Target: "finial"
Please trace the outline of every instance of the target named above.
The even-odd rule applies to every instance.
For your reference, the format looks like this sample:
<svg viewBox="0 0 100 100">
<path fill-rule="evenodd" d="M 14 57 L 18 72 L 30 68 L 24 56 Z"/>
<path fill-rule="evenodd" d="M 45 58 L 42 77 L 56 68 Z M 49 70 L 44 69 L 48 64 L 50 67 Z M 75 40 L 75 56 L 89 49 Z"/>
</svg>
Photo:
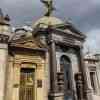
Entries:
<svg viewBox="0 0 100 100">
<path fill-rule="evenodd" d="M 0 9 L 0 24 L 7 25 L 11 25 L 9 24 L 10 18 L 7 13 L 6 17 L 3 13 L 1 7 Z"/>
<path fill-rule="evenodd" d="M 5 20 L 7 21 L 10 21 L 10 18 L 8 14 L 5 16 Z"/>
<path fill-rule="evenodd" d="M 46 16 L 51 16 L 52 13 L 55 9 L 53 5 L 53 1 L 51 0 L 40 0 L 43 4 L 44 2 L 45 7 L 46 5 L 47 11 L 45 15 Z"/>
</svg>

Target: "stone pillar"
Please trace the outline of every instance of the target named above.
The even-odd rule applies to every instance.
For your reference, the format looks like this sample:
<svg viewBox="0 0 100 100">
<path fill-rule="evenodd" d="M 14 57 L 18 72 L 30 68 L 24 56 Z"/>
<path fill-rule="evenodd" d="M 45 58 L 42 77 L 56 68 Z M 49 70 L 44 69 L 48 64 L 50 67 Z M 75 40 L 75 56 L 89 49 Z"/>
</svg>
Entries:
<svg viewBox="0 0 100 100">
<path fill-rule="evenodd" d="M 7 85 L 6 83 L 7 79 L 6 81 L 7 76 L 6 71 L 7 73 L 8 61 L 8 46 L 9 34 L 1 32 L 1 29 L 0 31 L 0 77 L 1 75 L 0 80 L 0 100 L 5 100 L 6 96 L 6 89 Z"/>
<path fill-rule="evenodd" d="M 50 77 L 51 82 L 51 86 L 50 90 L 54 93 L 57 92 L 57 67 L 56 56 L 55 47 L 55 43 L 52 39 L 50 45 L 50 75 L 51 79 Z"/>
<path fill-rule="evenodd" d="M 84 61 L 83 54 L 82 49 L 83 51 L 83 47 L 80 47 L 80 52 L 79 50 L 80 55 L 79 53 L 80 57 L 80 63 L 81 71 L 83 75 L 85 85 L 84 83 L 85 87 L 84 85 L 84 92 L 86 95 L 86 99 L 88 100 L 92 100 L 92 92 L 90 86 L 90 82 L 88 82 L 89 80 L 88 81 L 87 71 Z"/>
<path fill-rule="evenodd" d="M 4 15 L 1 9 L 0 10 L 0 100 L 5 100 L 5 96 L 6 92 L 5 94 L 6 90 L 6 74 L 7 66 L 8 52 L 8 43 L 10 36 L 10 32 L 11 34 L 10 29 L 11 28 L 9 23 L 10 19 L 8 15 L 4 16 Z"/>
<path fill-rule="evenodd" d="M 5 98 L 5 93 L 6 79 L 6 74 L 7 60 L 8 52 L 8 48 L 7 44 L 1 44 L 0 42 L 0 100 L 4 100 Z"/>
<path fill-rule="evenodd" d="M 57 80 L 57 66 L 56 53 L 56 47 L 55 42 L 52 38 L 52 33 L 50 36 L 49 45 L 50 59 L 50 87 L 49 100 L 62 100 L 63 95 L 62 97 L 63 94 L 62 93 L 58 93 L 58 89 Z"/>
</svg>

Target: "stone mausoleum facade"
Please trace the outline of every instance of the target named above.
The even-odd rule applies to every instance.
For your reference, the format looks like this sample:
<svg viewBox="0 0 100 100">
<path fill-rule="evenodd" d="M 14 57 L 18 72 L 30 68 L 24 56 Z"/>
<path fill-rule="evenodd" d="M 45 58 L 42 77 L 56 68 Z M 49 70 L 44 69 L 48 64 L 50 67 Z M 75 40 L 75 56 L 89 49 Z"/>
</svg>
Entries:
<svg viewBox="0 0 100 100">
<path fill-rule="evenodd" d="M 89 82 L 88 84 L 86 69 L 83 57 L 83 53 L 82 52 L 83 48 L 83 44 L 85 40 L 85 35 L 74 27 L 74 25 L 68 21 L 69 22 L 64 22 L 58 18 L 51 16 L 44 16 L 37 21 L 32 25 L 32 29 L 26 28 L 25 27 L 17 28 L 12 31 L 12 28 L 10 24 L 10 19 L 8 15 L 6 17 L 1 10 L 0 15 L 0 77 L 0 100 L 91 100 L 92 96 L 91 88 Z"/>
<path fill-rule="evenodd" d="M 95 55 L 88 53 L 90 54 L 85 55 L 84 59 L 85 67 L 86 71 L 87 81 L 90 91 L 90 98 L 91 96 L 90 100 L 100 100 L 100 54 L 95 54 Z"/>
</svg>

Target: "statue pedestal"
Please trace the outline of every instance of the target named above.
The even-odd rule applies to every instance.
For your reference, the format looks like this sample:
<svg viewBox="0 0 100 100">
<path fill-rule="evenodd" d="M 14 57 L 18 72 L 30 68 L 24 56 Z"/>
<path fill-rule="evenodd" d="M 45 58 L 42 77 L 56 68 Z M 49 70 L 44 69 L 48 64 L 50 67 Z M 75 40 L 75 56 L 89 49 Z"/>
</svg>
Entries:
<svg viewBox="0 0 100 100">
<path fill-rule="evenodd" d="M 8 50 L 8 46 L 5 44 L 0 44 L 0 100 L 4 100 L 5 92 L 5 84 L 6 78 L 5 80 L 6 76 L 6 70 L 7 60 Z"/>
</svg>

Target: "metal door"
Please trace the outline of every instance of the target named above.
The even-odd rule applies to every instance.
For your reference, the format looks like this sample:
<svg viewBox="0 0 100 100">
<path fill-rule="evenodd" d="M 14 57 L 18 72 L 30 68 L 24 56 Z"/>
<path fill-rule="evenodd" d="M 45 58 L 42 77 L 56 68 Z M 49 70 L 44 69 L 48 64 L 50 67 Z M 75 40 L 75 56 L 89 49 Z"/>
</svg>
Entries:
<svg viewBox="0 0 100 100">
<path fill-rule="evenodd" d="M 19 96 L 19 100 L 34 100 L 34 69 L 23 68 L 21 69 L 20 78 L 20 87 Z"/>
</svg>

